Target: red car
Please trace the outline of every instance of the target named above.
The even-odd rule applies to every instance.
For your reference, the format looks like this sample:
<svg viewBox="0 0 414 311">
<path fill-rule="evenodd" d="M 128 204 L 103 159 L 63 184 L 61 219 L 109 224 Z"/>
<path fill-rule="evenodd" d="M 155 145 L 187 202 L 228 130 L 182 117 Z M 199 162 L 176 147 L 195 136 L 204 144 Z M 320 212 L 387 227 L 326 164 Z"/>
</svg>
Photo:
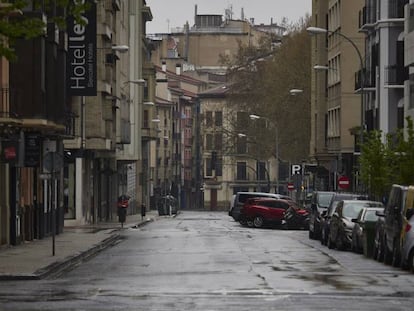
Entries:
<svg viewBox="0 0 414 311">
<path fill-rule="evenodd" d="M 246 201 L 241 209 L 240 220 L 241 223 L 246 223 L 251 226 L 258 228 L 262 227 L 266 224 L 271 225 L 280 225 L 284 223 L 285 212 L 289 207 L 293 206 L 295 210 L 299 209 L 295 202 L 289 200 L 269 198 L 251 198 Z"/>
</svg>

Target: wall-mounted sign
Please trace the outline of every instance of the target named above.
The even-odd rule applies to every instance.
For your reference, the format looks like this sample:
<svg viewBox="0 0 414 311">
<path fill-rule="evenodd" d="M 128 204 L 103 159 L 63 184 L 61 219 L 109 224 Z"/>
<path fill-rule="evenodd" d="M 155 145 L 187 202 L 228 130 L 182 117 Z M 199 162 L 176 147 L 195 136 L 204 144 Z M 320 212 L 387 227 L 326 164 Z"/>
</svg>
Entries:
<svg viewBox="0 0 414 311">
<path fill-rule="evenodd" d="M 95 1 L 91 0 L 71 0 L 75 3 L 88 3 L 89 8 L 83 12 L 82 17 L 83 22 L 77 22 L 73 16 L 69 16 L 67 20 L 68 44 L 67 71 L 67 84 L 68 94 L 74 96 L 96 96 L 97 92 L 97 69 L 96 52 L 97 48 L 96 44 L 97 40 L 96 5 Z"/>
</svg>

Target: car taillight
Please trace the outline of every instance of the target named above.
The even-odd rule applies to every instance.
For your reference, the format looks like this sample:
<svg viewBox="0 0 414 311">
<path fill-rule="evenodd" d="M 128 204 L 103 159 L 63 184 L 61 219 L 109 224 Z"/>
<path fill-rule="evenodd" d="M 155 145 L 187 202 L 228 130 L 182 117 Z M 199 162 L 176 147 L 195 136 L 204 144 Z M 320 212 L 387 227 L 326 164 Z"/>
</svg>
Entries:
<svg viewBox="0 0 414 311">
<path fill-rule="evenodd" d="M 409 224 L 407 224 L 405 228 L 405 232 L 409 232 L 411 230 L 412 226 Z"/>
</svg>

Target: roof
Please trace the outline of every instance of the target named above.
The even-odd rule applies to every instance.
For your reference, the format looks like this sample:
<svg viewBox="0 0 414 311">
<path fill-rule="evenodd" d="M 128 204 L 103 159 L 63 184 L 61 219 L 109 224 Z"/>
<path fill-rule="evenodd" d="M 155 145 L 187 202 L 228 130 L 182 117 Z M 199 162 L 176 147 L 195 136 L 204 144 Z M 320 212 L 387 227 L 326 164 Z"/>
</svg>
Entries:
<svg viewBox="0 0 414 311">
<path fill-rule="evenodd" d="M 217 87 L 212 88 L 205 91 L 201 92 L 198 94 L 200 98 L 222 97 L 224 98 L 229 91 L 231 89 L 226 85 L 224 84 Z"/>
</svg>

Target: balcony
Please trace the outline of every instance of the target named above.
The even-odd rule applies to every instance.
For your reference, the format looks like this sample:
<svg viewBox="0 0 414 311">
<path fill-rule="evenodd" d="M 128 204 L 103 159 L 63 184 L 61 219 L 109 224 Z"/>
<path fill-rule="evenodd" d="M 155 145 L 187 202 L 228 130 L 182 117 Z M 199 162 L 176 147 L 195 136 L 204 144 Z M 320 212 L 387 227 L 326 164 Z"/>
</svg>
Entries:
<svg viewBox="0 0 414 311">
<path fill-rule="evenodd" d="M 364 83 L 363 87 L 365 91 L 370 89 L 375 90 L 376 84 L 376 79 L 375 72 L 371 70 L 363 69 L 364 75 Z M 361 69 L 355 73 L 355 91 L 357 91 L 361 89 L 362 81 Z"/>
<path fill-rule="evenodd" d="M 390 65 L 385 68 L 385 81 L 384 81 L 386 86 L 399 86 L 403 87 L 404 83 L 404 81 L 408 80 L 409 78 L 408 68 L 401 65 Z"/>
<path fill-rule="evenodd" d="M 360 11 L 359 12 L 359 28 L 361 31 L 365 31 L 373 27 L 377 21 L 376 12 L 376 6 L 366 6 Z"/>
</svg>

